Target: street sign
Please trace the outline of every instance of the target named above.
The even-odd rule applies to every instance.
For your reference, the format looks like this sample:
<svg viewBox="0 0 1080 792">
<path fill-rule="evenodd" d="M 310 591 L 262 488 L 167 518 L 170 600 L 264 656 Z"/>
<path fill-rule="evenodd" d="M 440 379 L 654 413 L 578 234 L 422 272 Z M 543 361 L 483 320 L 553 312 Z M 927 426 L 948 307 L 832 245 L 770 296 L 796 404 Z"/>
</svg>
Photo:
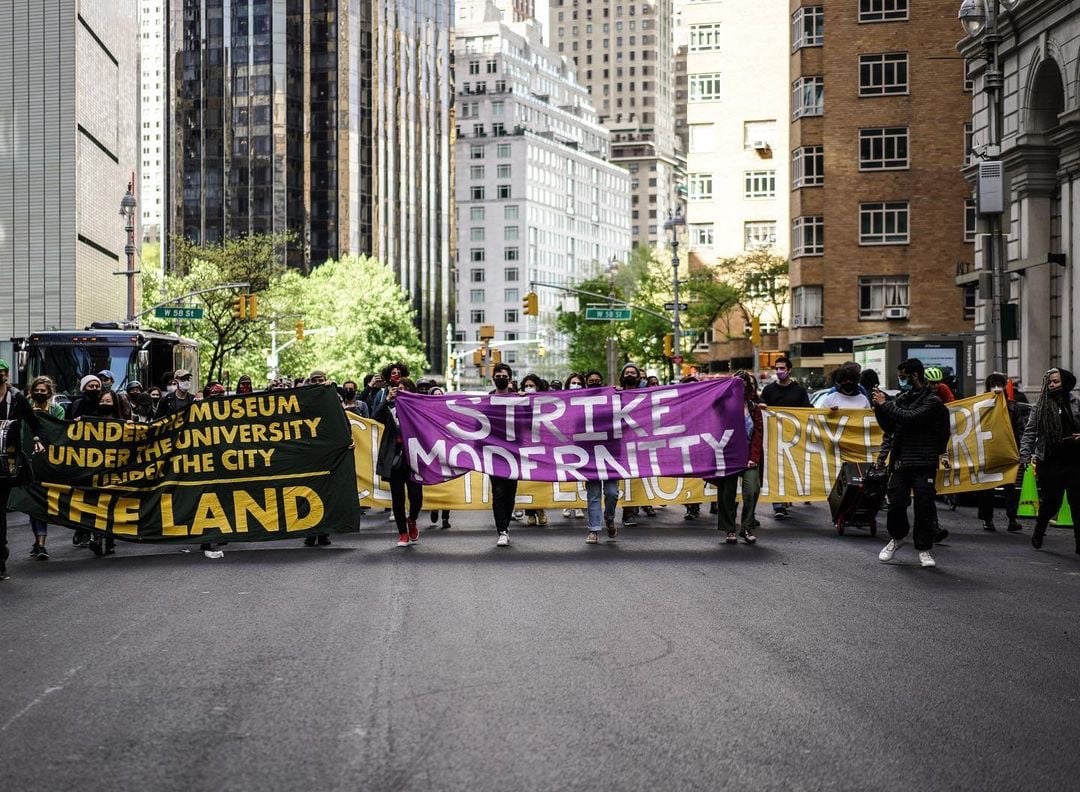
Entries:
<svg viewBox="0 0 1080 792">
<path fill-rule="evenodd" d="M 665 310 L 672 311 L 675 309 L 675 302 L 668 302 L 663 305 Z M 679 305 L 679 310 L 684 311 L 688 310 L 688 303 L 680 302 Z"/>
<path fill-rule="evenodd" d="M 171 319 L 202 319 L 204 315 L 204 309 L 196 307 L 166 306 L 159 306 L 154 309 L 154 314 L 156 318 Z"/>
<path fill-rule="evenodd" d="M 610 321 L 623 321 L 631 319 L 632 315 L 632 308 L 611 308 L 590 306 L 585 309 L 585 320 Z"/>
</svg>

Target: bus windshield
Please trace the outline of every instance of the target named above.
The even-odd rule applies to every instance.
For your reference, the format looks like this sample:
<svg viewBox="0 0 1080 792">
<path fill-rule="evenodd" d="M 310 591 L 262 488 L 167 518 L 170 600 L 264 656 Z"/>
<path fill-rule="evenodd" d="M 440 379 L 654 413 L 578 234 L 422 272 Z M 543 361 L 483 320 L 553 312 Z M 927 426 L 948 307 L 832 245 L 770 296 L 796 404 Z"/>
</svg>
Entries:
<svg viewBox="0 0 1080 792">
<path fill-rule="evenodd" d="M 130 379 L 138 379 L 138 362 L 137 347 L 129 345 L 87 345 L 57 344 L 45 346 L 38 346 L 30 348 L 27 369 L 28 382 L 37 376 L 46 375 L 53 379 L 58 394 L 77 395 L 80 391 L 80 381 L 84 376 L 106 370 L 111 371 L 115 377 L 114 390 L 125 390 Z"/>
</svg>

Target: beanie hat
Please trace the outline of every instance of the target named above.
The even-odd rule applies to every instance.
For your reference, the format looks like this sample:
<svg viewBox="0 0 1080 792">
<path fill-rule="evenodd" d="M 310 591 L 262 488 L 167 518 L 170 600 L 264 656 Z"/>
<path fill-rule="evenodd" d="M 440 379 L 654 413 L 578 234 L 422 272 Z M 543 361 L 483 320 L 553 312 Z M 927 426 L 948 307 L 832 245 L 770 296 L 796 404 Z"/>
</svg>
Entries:
<svg viewBox="0 0 1080 792">
<path fill-rule="evenodd" d="M 0 370 L 2 370 L 11 371 L 7 362 L 1 358 L 0 359 Z"/>
<path fill-rule="evenodd" d="M 98 376 L 92 374 L 88 374 L 80 380 L 80 391 L 85 390 L 86 386 L 91 382 L 97 382 L 100 387 L 101 382 Z"/>
</svg>

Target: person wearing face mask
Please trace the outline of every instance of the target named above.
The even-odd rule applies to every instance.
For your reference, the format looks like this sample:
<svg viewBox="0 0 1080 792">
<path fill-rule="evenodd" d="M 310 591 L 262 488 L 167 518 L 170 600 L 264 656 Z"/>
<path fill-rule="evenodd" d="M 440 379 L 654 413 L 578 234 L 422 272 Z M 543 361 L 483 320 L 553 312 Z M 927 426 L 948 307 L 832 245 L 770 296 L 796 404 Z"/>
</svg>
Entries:
<svg viewBox="0 0 1080 792">
<path fill-rule="evenodd" d="M 48 376 L 39 376 L 32 381 L 30 391 L 30 402 L 34 411 L 40 414 L 46 414 L 58 419 L 65 419 L 65 409 L 53 400 L 55 393 L 55 387 L 53 381 Z M 48 560 L 49 556 L 46 546 L 48 524 L 46 520 L 31 516 L 30 524 L 34 537 L 34 543 L 30 552 L 30 557 L 39 560 Z"/>
<path fill-rule="evenodd" d="M 514 511 L 518 480 L 491 475 L 490 479 L 492 494 L 492 511 L 497 533 L 497 547 L 509 547 L 509 525 Z M 513 370 L 507 363 L 499 363 L 494 366 L 492 378 L 494 388 L 490 393 L 494 395 L 511 395 L 515 393 L 512 387 Z"/>
<path fill-rule="evenodd" d="M 345 411 L 365 418 L 369 417 L 368 405 L 358 397 L 357 382 L 348 379 L 342 386 L 340 393 L 342 400 L 342 406 Z"/>
<path fill-rule="evenodd" d="M 154 404 L 149 394 L 143 392 L 141 383 L 133 380 L 128 384 L 127 395 L 131 409 L 131 414 L 132 420 L 141 423 L 147 423 L 153 420 L 154 414 Z"/>
<path fill-rule="evenodd" d="M 1021 477 L 1028 464 L 1033 464 L 1037 480 L 1040 504 L 1031 541 L 1036 550 L 1041 549 L 1049 522 L 1054 519 L 1062 504 L 1063 498 L 1067 495 L 1073 515 L 1075 550 L 1080 555 L 1080 420 L 1080 401 L 1070 393 L 1076 386 L 1076 377 L 1069 371 L 1062 368 L 1052 368 L 1045 373 L 1039 397 L 1027 420 L 1020 448 Z"/>
<path fill-rule="evenodd" d="M 617 390 L 636 390 L 642 386 L 642 379 L 640 370 L 633 362 L 628 362 L 621 368 Z M 639 507 L 633 506 L 627 506 L 622 509 L 622 522 L 624 527 L 637 525 L 637 520 L 639 512 Z M 586 376 L 587 387 L 594 387 L 593 382 L 601 376 L 594 370 Z M 655 517 L 655 510 L 651 505 L 647 505 L 642 509 L 647 516 Z"/>
<path fill-rule="evenodd" d="M 102 384 L 102 393 L 111 392 L 115 394 L 120 416 L 123 420 L 128 420 L 132 418 L 130 403 L 127 397 L 123 392 L 114 390 L 115 377 L 110 370 L 101 370 L 97 375 Z"/>
<path fill-rule="evenodd" d="M 27 424 L 33 433 L 34 453 L 41 453 L 45 449 L 40 437 L 41 425 L 37 415 L 26 397 L 9 383 L 10 370 L 6 361 L 0 359 L 0 581 L 9 579 L 6 564 L 9 554 L 7 539 L 7 508 L 11 491 L 16 482 L 15 478 L 18 456 L 21 452 L 23 423 Z"/>
<path fill-rule="evenodd" d="M 1002 394 L 1006 400 L 1011 425 L 1019 448 L 1024 430 L 1027 412 L 1030 408 L 1025 409 L 1007 394 L 1008 379 L 1004 373 L 992 372 L 986 379 L 986 390 L 988 394 Z M 993 532 L 997 529 L 993 521 L 995 490 L 991 488 L 977 491 L 978 517 L 985 531 Z M 1008 521 L 1008 532 L 1018 532 L 1022 530 L 1022 526 L 1016 518 L 1019 504 L 1019 489 L 1013 482 L 1003 486 L 1005 498 L 1005 510 Z"/>
<path fill-rule="evenodd" d="M 577 372 L 573 372 L 564 380 L 564 390 L 578 390 L 585 388 L 585 377 L 581 374 Z M 562 510 L 562 516 L 565 518 L 575 518 L 580 519 L 584 517 L 584 511 L 579 508 L 567 508 Z"/>
<path fill-rule="evenodd" d="M 194 402 L 192 391 L 194 386 L 191 372 L 185 369 L 177 369 L 174 373 L 174 379 L 176 383 L 176 389 L 168 393 L 162 400 L 159 406 L 158 418 L 185 410 Z"/>
<path fill-rule="evenodd" d="M 834 379 L 836 385 L 835 389 L 827 394 L 820 402 L 820 407 L 835 411 L 841 409 L 848 409 L 869 410 L 871 406 L 868 397 L 862 393 L 859 384 L 859 372 L 853 364 L 844 364 L 835 372 Z"/>
<path fill-rule="evenodd" d="M 600 530 L 605 528 L 609 539 L 614 540 L 619 536 L 615 518 L 619 496 L 619 480 L 589 480 L 585 482 L 587 509 L 587 530 L 586 543 L 592 545 L 598 544 Z M 586 388 L 591 389 L 603 387 L 602 375 L 597 370 L 591 370 L 585 375 Z M 624 509 L 623 521 L 626 525 L 626 514 Z"/>
<path fill-rule="evenodd" d="M 546 382 L 536 374 L 530 373 L 521 378 L 521 394 L 528 395 L 547 391 L 548 387 Z M 527 525 L 532 526 L 546 526 L 548 522 L 546 511 L 542 509 L 527 509 L 523 512 L 526 518 Z"/>
<path fill-rule="evenodd" d="M 761 403 L 768 407 L 778 407 L 801 408 L 811 406 L 809 396 L 805 388 L 791 376 L 791 360 L 785 356 L 780 356 L 775 360 L 774 369 L 776 380 L 768 384 L 761 390 L 760 397 Z M 777 502 L 772 505 L 774 517 L 778 519 L 783 519 L 789 516 L 790 503 Z"/>
<path fill-rule="evenodd" d="M 238 395 L 250 395 L 254 390 L 251 377 L 245 374 L 238 377 L 235 393 Z"/>
<path fill-rule="evenodd" d="M 86 416 L 96 416 L 98 404 L 102 393 L 100 379 L 95 375 L 85 375 L 80 382 L 80 395 L 75 397 L 67 406 L 66 413 L 66 420 L 74 420 Z"/>
<path fill-rule="evenodd" d="M 391 492 L 393 506 L 392 511 L 398 532 L 397 547 L 406 547 L 419 544 L 420 536 L 417 520 L 423 508 L 423 486 L 414 480 L 404 448 L 403 438 L 397 415 L 396 397 L 402 392 L 417 393 L 417 387 L 410 378 L 402 377 L 388 389 L 387 396 L 374 415 L 374 420 L 382 424 L 376 471 L 383 480 L 387 482 Z"/>
<path fill-rule="evenodd" d="M 705 479 L 717 487 L 717 529 L 725 533 L 725 544 L 736 544 L 740 536 L 748 544 L 755 544 L 757 540 L 754 530 L 758 525 L 755 514 L 756 506 L 761 487 L 762 465 L 764 457 L 763 446 L 763 422 L 754 377 L 746 371 L 740 371 L 735 374 L 744 383 L 744 425 L 749 447 L 748 465 L 744 470 L 725 477 Z M 737 496 L 740 480 L 742 487 L 742 518 L 738 520 Z"/>
<path fill-rule="evenodd" d="M 402 378 L 409 377 L 410 373 L 407 365 L 399 361 L 385 366 L 378 378 L 379 385 L 371 404 L 372 416 L 388 395 L 388 388 L 397 385 Z M 375 386 L 375 380 L 371 385 Z"/>
<path fill-rule="evenodd" d="M 936 563 L 930 552 L 938 529 L 935 502 L 936 490 L 935 479 L 940 457 L 946 450 L 951 430 L 948 410 L 926 381 L 922 362 L 915 357 L 900 363 L 898 372 L 901 395 L 889 402 L 881 390 L 875 390 L 872 398 L 876 419 L 886 435 L 877 459 L 880 466 L 887 461 L 891 471 L 887 491 L 888 502 L 887 527 L 891 540 L 880 552 L 878 557 L 881 562 L 891 561 L 911 530 L 906 509 L 914 497 L 914 545 L 922 567 L 935 567 Z"/>
</svg>

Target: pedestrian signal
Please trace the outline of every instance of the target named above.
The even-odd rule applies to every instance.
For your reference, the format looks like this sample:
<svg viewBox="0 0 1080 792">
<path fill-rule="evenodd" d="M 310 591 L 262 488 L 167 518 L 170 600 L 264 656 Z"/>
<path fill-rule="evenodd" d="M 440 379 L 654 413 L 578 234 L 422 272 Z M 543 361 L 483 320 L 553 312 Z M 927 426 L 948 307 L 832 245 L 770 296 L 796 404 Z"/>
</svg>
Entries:
<svg viewBox="0 0 1080 792">
<path fill-rule="evenodd" d="M 304 341 L 305 325 L 303 320 L 297 320 L 295 327 L 295 335 L 296 341 Z"/>
<path fill-rule="evenodd" d="M 523 302 L 523 313 L 527 316 L 538 316 L 538 295 L 534 292 L 531 291 L 525 295 Z"/>
</svg>

